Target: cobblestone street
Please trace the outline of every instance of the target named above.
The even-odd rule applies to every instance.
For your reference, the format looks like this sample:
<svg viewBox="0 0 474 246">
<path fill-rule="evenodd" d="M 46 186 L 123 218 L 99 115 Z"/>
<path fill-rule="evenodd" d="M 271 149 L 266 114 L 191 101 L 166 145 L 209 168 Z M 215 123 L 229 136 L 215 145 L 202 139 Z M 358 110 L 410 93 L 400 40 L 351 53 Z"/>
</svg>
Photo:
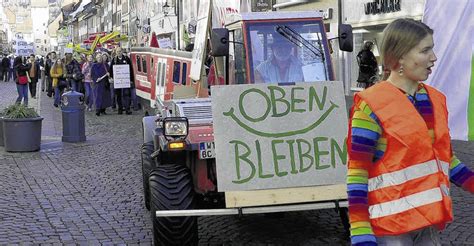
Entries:
<svg viewBox="0 0 474 246">
<path fill-rule="evenodd" d="M 86 112 L 86 142 L 75 144 L 61 142 L 61 110 L 52 106 L 52 99 L 42 92 L 38 100 L 30 100 L 30 106 L 37 108 L 44 119 L 42 130 L 42 144 L 40 152 L 24 153 L 9 153 L 0 148 L 0 245 L 152 245 L 150 213 L 144 207 L 142 193 L 142 179 L 140 159 L 141 131 L 141 112 L 135 110 L 132 115 L 119 115 L 108 108 L 108 115 L 97 117 L 91 112 Z M 337 213 L 333 210 L 322 210 L 318 211 L 297 212 L 274 216 L 256 215 L 239 217 L 233 216 L 203 217 L 199 218 L 199 236 L 201 245 L 347 245 L 348 241 L 344 237 L 344 231 Z M 456 187 L 451 190 L 454 202 L 455 220 L 442 234 L 443 245 L 474 245 L 474 197 Z M 455 141 L 454 146 L 457 156 L 467 164 L 470 168 L 474 170 L 474 142 Z M 13 103 L 17 95 L 14 82 L 0 83 L 0 110 Z"/>
</svg>

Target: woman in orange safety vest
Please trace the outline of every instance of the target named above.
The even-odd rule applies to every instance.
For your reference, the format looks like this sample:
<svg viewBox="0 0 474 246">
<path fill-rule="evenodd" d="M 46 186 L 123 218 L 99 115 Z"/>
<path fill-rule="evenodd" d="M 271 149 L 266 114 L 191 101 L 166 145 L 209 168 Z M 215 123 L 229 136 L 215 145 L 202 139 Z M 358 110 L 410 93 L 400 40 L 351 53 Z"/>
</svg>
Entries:
<svg viewBox="0 0 474 246">
<path fill-rule="evenodd" d="M 397 19 L 385 28 L 381 49 L 383 63 L 387 73 L 383 81 L 355 95 L 349 128 L 348 145 L 349 158 L 347 179 L 348 187 L 349 215 L 351 226 L 351 241 L 353 245 L 441 245 L 439 233 L 453 219 L 452 206 L 450 195 L 450 181 L 474 194 L 474 173 L 470 170 L 453 155 L 452 151 L 448 126 L 448 115 L 445 96 L 437 90 L 421 82 L 427 79 L 437 59 L 433 51 L 433 30 L 423 23 L 410 19 Z"/>
</svg>

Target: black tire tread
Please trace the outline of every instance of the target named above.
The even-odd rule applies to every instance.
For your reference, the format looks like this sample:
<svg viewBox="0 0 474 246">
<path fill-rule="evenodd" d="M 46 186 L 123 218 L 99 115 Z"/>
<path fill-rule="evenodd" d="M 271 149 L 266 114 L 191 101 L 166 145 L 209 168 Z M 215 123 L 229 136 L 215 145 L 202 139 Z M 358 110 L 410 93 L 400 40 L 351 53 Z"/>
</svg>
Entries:
<svg viewBox="0 0 474 246">
<path fill-rule="evenodd" d="M 155 210 L 185 210 L 195 208 L 195 195 L 191 175 L 189 171 L 186 167 L 179 165 L 160 165 L 151 174 L 149 178 L 151 198 L 151 210 L 153 215 Z M 155 245 L 197 245 L 198 239 L 198 234 L 197 221 L 196 217 L 158 217 L 152 216 L 153 221 L 153 232 Z"/>
<path fill-rule="evenodd" d="M 147 210 L 150 210 L 150 192 L 149 185 L 148 181 L 150 173 L 154 166 L 154 161 L 151 157 L 152 152 L 153 154 L 154 149 L 154 145 L 152 141 L 143 144 L 141 148 L 142 170 L 143 186 L 144 200 L 145 206 Z"/>
</svg>

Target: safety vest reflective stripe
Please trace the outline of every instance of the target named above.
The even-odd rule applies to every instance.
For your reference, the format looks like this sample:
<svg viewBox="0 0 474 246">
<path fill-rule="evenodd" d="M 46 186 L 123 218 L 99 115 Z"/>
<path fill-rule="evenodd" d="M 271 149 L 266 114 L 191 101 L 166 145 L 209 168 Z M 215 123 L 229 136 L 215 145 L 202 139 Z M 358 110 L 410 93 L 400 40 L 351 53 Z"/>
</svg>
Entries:
<svg viewBox="0 0 474 246">
<path fill-rule="evenodd" d="M 449 172 L 449 165 L 447 162 L 436 160 L 431 160 L 426 162 L 409 166 L 409 167 L 396 171 L 384 174 L 368 179 L 368 192 L 388 187 L 402 184 L 408 181 L 415 179 L 433 174 L 441 170 L 447 176 Z"/>
<path fill-rule="evenodd" d="M 448 176 L 449 179 L 449 171 L 450 163 L 439 160 L 440 168 L 446 176 Z"/>
<path fill-rule="evenodd" d="M 438 187 L 417 193 L 395 200 L 374 205 L 369 207 L 370 218 L 373 219 L 396 214 L 425 205 L 441 201 L 442 199 L 442 194 L 441 189 Z"/>
</svg>

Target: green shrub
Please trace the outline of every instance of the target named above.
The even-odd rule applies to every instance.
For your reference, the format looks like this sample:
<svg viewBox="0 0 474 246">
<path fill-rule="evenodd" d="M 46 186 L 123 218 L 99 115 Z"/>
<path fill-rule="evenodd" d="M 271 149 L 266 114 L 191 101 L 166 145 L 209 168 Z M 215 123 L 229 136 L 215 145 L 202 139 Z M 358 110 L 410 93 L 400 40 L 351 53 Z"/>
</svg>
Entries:
<svg viewBox="0 0 474 246">
<path fill-rule="evenodd" d="M 4 118 L 16 119 L 25 118 L 35 118 L 39 117 L 38 113 L 36 112 L 34 108 L 30 108 L 25 106 L 21 104 L 14 104 L 5 108 L 2 114 Z"/>
</svg>

